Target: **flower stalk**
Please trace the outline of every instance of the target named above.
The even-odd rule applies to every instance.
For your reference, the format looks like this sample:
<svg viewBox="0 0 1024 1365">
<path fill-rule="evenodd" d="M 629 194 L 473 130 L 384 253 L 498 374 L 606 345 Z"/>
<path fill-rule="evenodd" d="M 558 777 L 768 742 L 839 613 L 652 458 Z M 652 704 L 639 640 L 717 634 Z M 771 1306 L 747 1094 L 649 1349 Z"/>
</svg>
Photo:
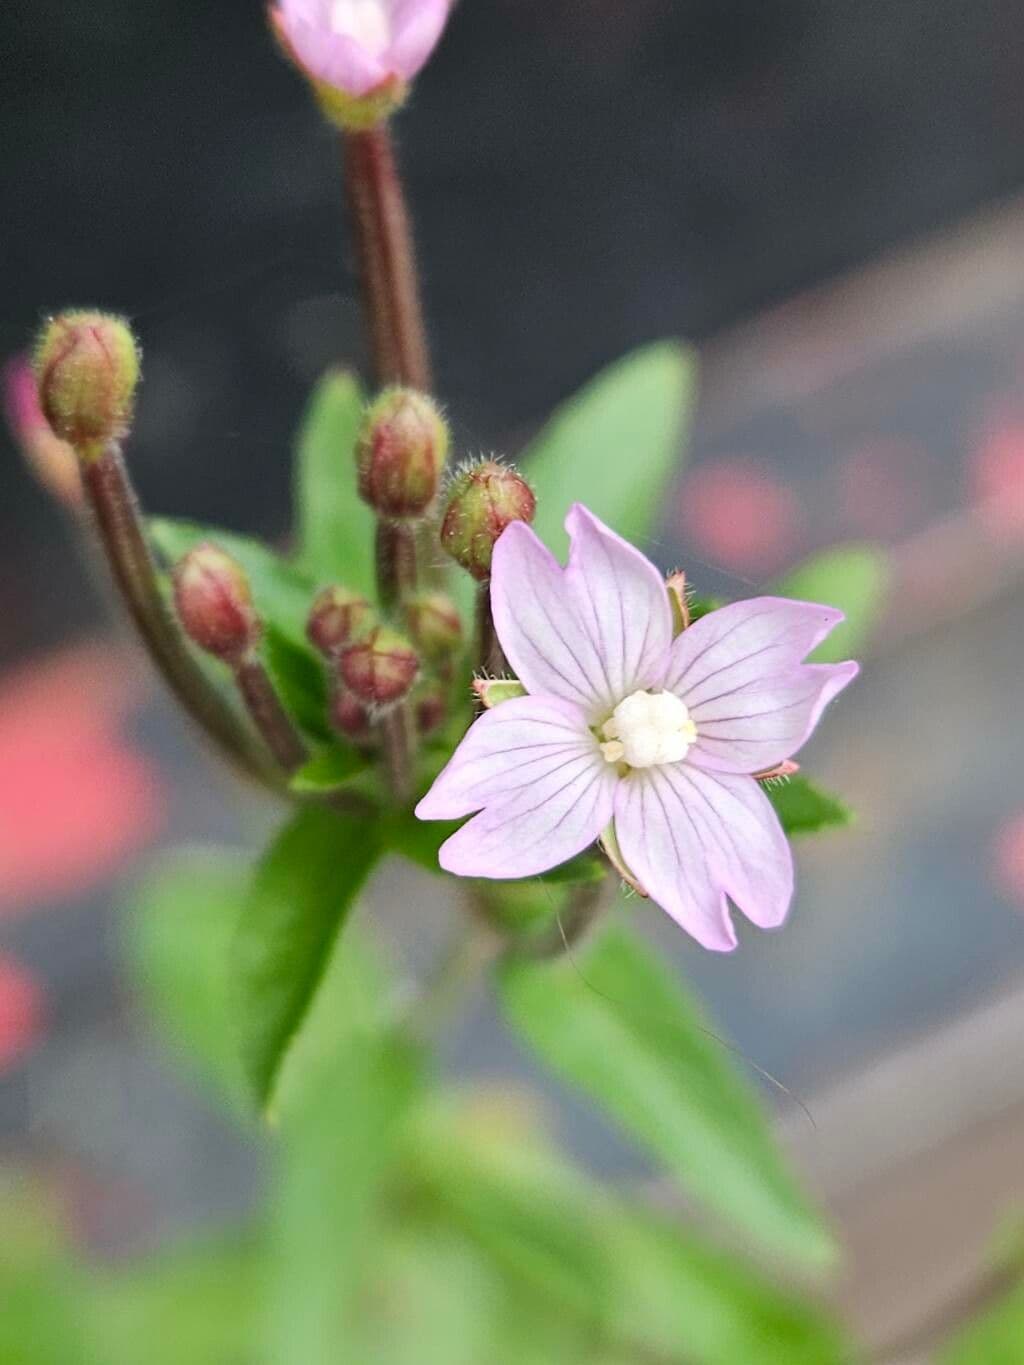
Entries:
<svg viewBox="0 0 1024 1365">
<path fill-rule="evenodd" d="M 287 774 L 293 773 L 305 763 L 309 756 L 306 747 L 283 707 L 264 665 L 254 651 L 240 660 L 235 667 L 235 679 L 249 715 L 276 761 Z"/>
</svg>

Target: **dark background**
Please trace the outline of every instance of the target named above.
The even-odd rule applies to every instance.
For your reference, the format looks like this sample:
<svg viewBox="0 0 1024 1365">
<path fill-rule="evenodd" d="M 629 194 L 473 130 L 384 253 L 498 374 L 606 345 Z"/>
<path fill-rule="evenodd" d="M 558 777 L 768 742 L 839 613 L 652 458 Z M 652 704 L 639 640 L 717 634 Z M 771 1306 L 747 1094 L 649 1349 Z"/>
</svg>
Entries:
<svg viewBox="0 0 1024 1365">
<path fill-rule="evenodd" d="M 440 385 L 466 448 L 507 448 L 590 372 L 635 344 L 669 332 L 701 339 L 729 322 L 1018 187 L 1024 179 L 1024 46 L 1017 0 L 752 0 L 464 0 L 399 129 L 418 228 Z M 0 245 L 0 350 L 26 345 L 43 310 L 73 304 L 125 310 L 135 320 L 147 352 L 146 384 L 131 461 L 148 507 L 277 534 L 287 525 L 288 441 L 310 382 L 329 361 L 360 358 L 357 309 L 343 221 L 339 151 L 297 79 L 268 41 L 258 1 L 7 0 L 3 29 L 0 154 L 5 188 Z M 53 513 L 5 447 L 0 473 L 0 657 L 10 657 L 81 626 L 88 610 Z"/>
</svg>

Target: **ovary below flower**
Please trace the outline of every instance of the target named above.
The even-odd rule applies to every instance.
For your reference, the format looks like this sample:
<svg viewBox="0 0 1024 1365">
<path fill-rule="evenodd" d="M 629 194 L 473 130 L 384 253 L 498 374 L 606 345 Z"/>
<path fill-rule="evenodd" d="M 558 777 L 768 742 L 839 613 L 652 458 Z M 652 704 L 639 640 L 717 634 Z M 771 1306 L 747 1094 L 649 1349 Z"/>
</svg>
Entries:
<svg viewBox="0 0 1024 1365">
<path fill-rule="evenodd" d="M 568 565 L 563 569 L 524 522 L 509 525 L 494 548 L 491 587 L 493 619 L 505 655 L 528 695 L 504 702 L 475 722 L 416 811 L 423 820 L 474 816 L 440 848 L 440 864 L 457 875 L 510 880 L 535 875 L 570 859 L 605 834 L 644 890 L 706 948 L 728 950 L 737 944 L 727 902 L 732 901 L 759 927 L 777 927 L 786 916 L 793 892 L 793 864 L 788 842 L 755 776 L 788 760 L 810 736 L 825 706 L 857 673 L 857 664 L 809 664 L 802 662 L 843 617 L 828 606 L 770 597 L 732 604 L 706 615 L 675 638 L 666 583 L 651 563 L 577 503 L 565 521 L 572 543 Z"/>
</svg>

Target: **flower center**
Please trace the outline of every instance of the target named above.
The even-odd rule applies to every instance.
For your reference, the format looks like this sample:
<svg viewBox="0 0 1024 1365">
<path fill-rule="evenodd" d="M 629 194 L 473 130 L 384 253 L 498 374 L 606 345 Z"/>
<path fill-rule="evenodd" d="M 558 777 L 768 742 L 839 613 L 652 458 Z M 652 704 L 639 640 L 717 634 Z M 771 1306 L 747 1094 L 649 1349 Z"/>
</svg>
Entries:
<svg viewBox="0 0 1024 1365">
<path fill-rule="evenodd" d="M 636 691 L 617 705 L 611 716 L 599 730 L 601 752 L 608 763 L 624 763 L 633 768 L 644 768 L 681 761 L 698 735 L 686 705 L 676 696 L 667 692 Z"/>
<path fill-rule="evenodd" d="M 369 53 L 379 56 L 386 50 L 390 41 L 390 28 L 387 4 L 382 0 L 331 0 L 329 11 L 331 28 L 340 36 L 350 37 Z"/>
</svg>

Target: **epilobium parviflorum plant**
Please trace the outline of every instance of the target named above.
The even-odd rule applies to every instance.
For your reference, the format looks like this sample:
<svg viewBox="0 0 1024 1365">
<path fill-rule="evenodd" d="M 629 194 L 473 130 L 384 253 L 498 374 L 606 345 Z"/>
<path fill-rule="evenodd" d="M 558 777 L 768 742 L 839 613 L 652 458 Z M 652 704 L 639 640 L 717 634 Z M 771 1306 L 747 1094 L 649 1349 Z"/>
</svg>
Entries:
<svg viewBox="0 0 1024 1365">
<path fill-rule="evenodd" d="M 368 393 L 349 371 L 331 371 L 316 389 L 297 441 L 295 534 L 287 554 L 235 533 L 144 515 L 127 468 L 141 350 L 126 321 L 101 312 L 69 311 L 46 322 L 34 352 L 38 410 L 17 377 L 25 453 L 78 519 L 87 506 L 120 595 L 151 658 L 181 705 L 229 763 L 281 802 L 281 829 L 253 868 L 216 850 L 186 850 L 133 899 L 131 951 L 157 1015 L 237 1117 L 264 1130 L 274 1172 L 265 1215 L 219 1245 L 179 1254 L 176 1311 L 195 1362 L 381 1363 L 824 1365 L 851 1359 L 850 1346 L 805 1283 L 835 1263 L 832 1237 L 780 1154 L 742 1065 L 703 1021 L 678 968 L 659 960 L 644 931 L 661 912 L 707 951 L 736 949 L 736 910 L 761 929 L 779 929 L 793 903 L 791 836 L 845 823 L 844 805 L 806 780 L 793 759 L 858 668 L 846 660 L 879 599 L 880 566 L 870 550 L 850 546 L 812 561 L 764 596 L 721 604 L 696 597 L 683 573 L 643 555 L 681 453 L 694 390 L 694 355 L 680 344 L 656 343 L 613 366 L 558 412 L 519 458 L 472 458 L 453 449 L 445 406 L 432 384 L 410 224 L 389 128 L 450 18 L 445 0 L 277 0 L 268 11 L 273 32 L 344 144 L 346 185 L 373 368 Z M 607 1187 L 559 1154 L 524 1095 L 448 1087 L 431 1055 L 476 980 L 488 978 L 505 1025 L 539 1065 L 588 1098 L 649 1160 L 652 1181 L 640 1191 Z M 377 908 L 352 914 L 385 859 L 403 863 L 402 915 L 415 934 L 424 897 L 446 900 L 451 944 L 422 982 L 401 981 L 373 938 Z M 120 1291 L 105 1279 L 89 1319 L 101 1360 L 180 1360 L 171 1326 L 123 1355 L 102 1307 Z"/>
</svg>

